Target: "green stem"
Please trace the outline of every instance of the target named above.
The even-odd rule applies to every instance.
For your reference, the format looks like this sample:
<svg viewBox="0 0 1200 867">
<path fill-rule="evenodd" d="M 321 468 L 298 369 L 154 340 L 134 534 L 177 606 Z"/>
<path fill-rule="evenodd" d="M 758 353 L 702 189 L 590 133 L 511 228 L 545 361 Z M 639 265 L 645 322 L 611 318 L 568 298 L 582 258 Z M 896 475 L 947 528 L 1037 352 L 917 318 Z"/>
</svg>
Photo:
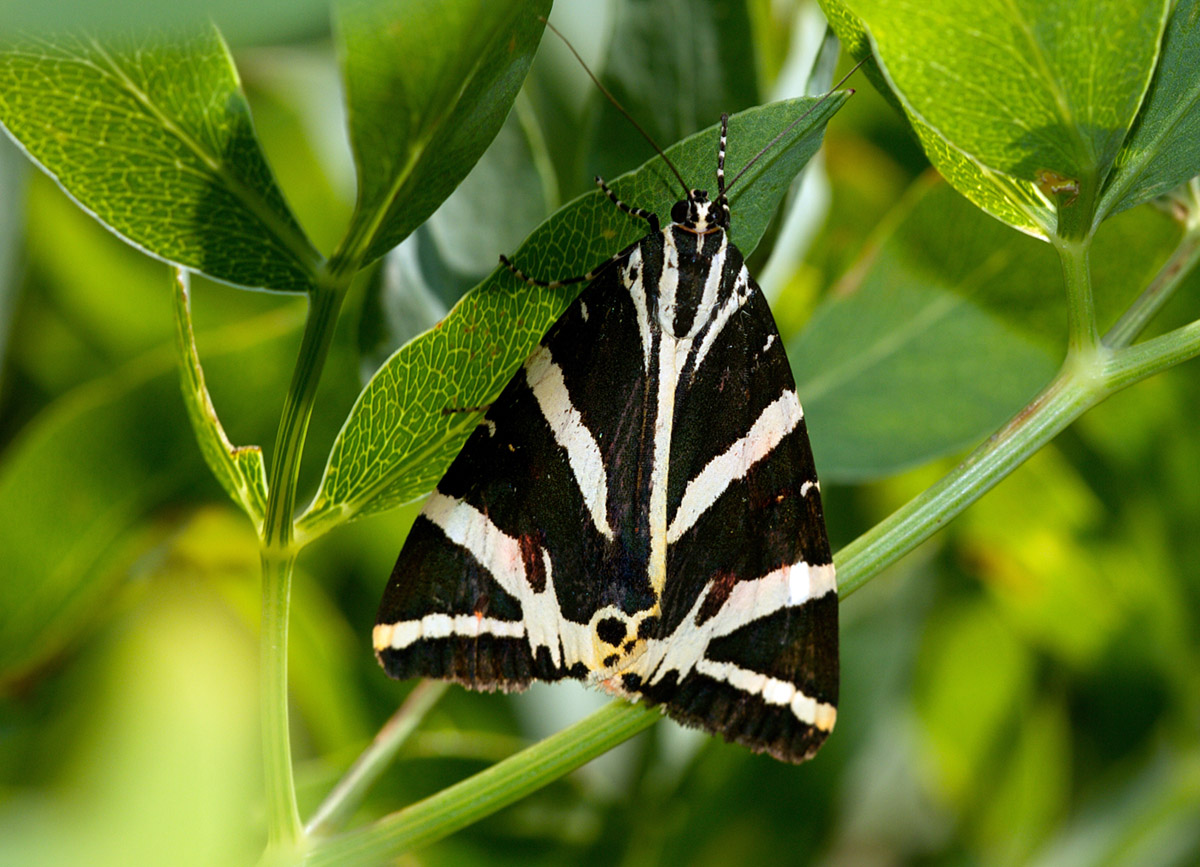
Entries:
<svg viewBox="0 0 1200 867">
<path fill-rule="evenodd" d="M 299 466 L 320 374 L 332 340 L 338 312 L 344 296 L 341 286 L 316 285 L 311 289 L 307 319 L 298 357 L 278 428 L 275 451 L 268 484 L 269 495 L 264 523 L 264 543 L 269 548 L 284 550 L 291 548 L 293 537 L 293 517 Z"/>
<path fill-rule="evenodd" d="M 1109 349 L 1110 340 L 1132 339 L 1200 258 L 1200 244 L 1190 231 L 1153 283 L 1154 293 L 1144 292 L 1106 336 L 1103 344 L 1093 343 L 1096 332 L 1085 246 L 1061 245 L 1060 250 L 1072 305 L 1072 350 L 1058 376 L 1017 415 L 970 454 L 956 469 L 839 552 L 836 559 L 840 599 L 847 597 L 886 566 L 917 546 L 969 506 L 1091 407 L 1117 391 L 1200 353 L 1200 323 L 1193 323 L 1161 337 L 1130 347 Z"/>
<path fill-rule="evenodd" d="M 1173 253 L 1149 285 L 1104 336 L 1104 344 L 1112 348 L 1124 347 L 1132 343 L 1172 296 L 1186 275 L 1190 273 L 1200 259 L 1200 225 L 1189 229 Z"/>
<path fill-rule="evenodd" d="M 295 560 L 294 554 L 280 555 L 268 548 L 262 552 L 262 598 L 260 652 L 261 688 L 260 692 L 265 784 L 268 814 L 268 851 L 285 852 L 294 850 L 300 838 L 301 828 L 296 800 L 289 732 L 287 674 L 288 612 L 291 578 Z"/>
<path fill-rule="evenodd" d="M 1112 391 L 1118 390 L 1192 358 L 1200 353 L 1200 322 L 1194 322 L 1171 332 L 1124 349 L 1112 355 L 1105 365 L 1105 379 Z"/>
<path fill-rule="evenodd" d="M 296 802 L 288 720 L 287 657 L 288 615 L 291 581 L 296 554 L 293 542 L 293 515 L 299 466 L 320 374 L 331 342 L 344 291 L 333 285 L 315 285 L 310 294 L 308 315 L 296 365 L 280 420 L 269 480 L 267 505 L 263 525 L 262 559 L 263 569 L 261 647 L 261 708 L 269 851 L 283 852 L 295 849 L 301 838 L 301 826 Z"/>
<path fill-rule="evenodd" d="M 1068 301 L 1069 354 L 1087 354 L 1095 351 L 1099 344 L 1093 293 L 1091 284 L 1089 264 L 1090 237 L 1076 240 L 1056 240 L 1055 245 L 1060 259 Z"/>
<path fill-rule="evenodd" d="M 305 863 L 311 867 L 322 865 L 372 865 L 388 861 L 401 852 L 435 841 L 527 795 L 584 764 L 662 719 L 656 710 L 616 700 L 585 719 L 467 779 L 360 830 L 327 839 L 315 845 Z"/>
<path fill-rule="evenodd" d="M 1065 369 L 1017 415 L 938 482 L 838 552 L 836 559 L 840 599 L 846 598 L 882 570 L 934 534 L 1011 472 L 1102 397 L 1098 389 L 1088 390 L 1070 369 Z"/>
<path fill-rule="evenodd" d="M 370 787 L 390 764 L 400 748 L 449 687 L 448 683 L 433 681 L 422 681 L 413 690 L 376 736 L 372 743 L 359 757 L 318 808 L 304 831 L 310 836 L 328 835 L 339 829 L 358 806 Z"/>
</svg>

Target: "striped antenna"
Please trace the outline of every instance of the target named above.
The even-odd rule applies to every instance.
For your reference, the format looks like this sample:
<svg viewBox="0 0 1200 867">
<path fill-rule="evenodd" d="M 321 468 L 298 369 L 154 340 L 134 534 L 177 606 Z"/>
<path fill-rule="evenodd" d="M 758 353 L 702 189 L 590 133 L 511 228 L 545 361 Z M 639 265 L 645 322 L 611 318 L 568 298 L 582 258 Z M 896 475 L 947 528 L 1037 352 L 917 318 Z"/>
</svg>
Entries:
<svg viewBox="0 0 1200 867">
<path fill-rule="evenodd" d="M 770 149 L 786 136 L 794 128 L 828 100 L 830 96 L 848 80 L 866 61 L 870 55 L 868 55 L 853 66 L 831 89 L 790 124 L 758 152 L 738 173 L 725 187 L 726 194 L 748 170 Z"/>
</svg>

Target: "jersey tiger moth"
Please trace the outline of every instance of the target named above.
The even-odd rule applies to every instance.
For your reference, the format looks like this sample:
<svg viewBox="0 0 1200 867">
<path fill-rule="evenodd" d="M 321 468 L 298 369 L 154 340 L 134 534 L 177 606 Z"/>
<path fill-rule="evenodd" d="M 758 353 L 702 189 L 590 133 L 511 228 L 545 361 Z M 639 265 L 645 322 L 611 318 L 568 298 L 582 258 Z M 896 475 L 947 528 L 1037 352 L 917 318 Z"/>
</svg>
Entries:
<svg viewBox="0 0 1200 867">
<path fill-rule="evenodd" d="M 580 679 L 619 695 L 659 705 L 671 718 L 792 763 L 811 758 L 835 724 L 838 686 L 838 640 L 836 583 L 813 460 L 789 362 L 768 305 L 727 234 L 731 217 L 724 174 L 727 118 L 723 116 L 717 155 L 717 196 L 687 187 L 664 229 L 655 214 L 624 204 L 597 178 L 614 205 L 650 225 L 647 235 L 579 279 L 535 281 L 501 258 L 518 277 L 546 286 L 589 282 L 487 411 L 415 521 L 384 592 L 372 638 L 377 656 L 392 678 L 444 678 L 478 690 L 521 690 L 533 680 Z"/>
</svg>

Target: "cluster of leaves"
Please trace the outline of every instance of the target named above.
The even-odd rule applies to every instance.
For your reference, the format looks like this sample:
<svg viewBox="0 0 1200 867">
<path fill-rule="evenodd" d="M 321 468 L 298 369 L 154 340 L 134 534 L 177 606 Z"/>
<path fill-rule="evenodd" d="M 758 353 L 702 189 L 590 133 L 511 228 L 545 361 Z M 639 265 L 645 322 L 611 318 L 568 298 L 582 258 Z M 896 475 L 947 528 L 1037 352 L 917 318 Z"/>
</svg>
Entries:
<svg viewBox="0 0 1200 867">
<path fill-rule="evenodd" d="M 421 690 L 337 787 L 332 785 L 398 702 L 365 647 L 374 603 L 418 497 L 430 489 L 477 418 L 441 409 L 483 404 L 493 396 L 570 298 L 523 285 L 493 265 L 502 251 L 536 274 L 579 274 L 641 232 L 584 183 L 648 163 L 613 182 L 621 197 L 664 214 L 677 194 L 672 176 L 595 96 L 559 45 L 534 56 L 550 2 L 349 2 L 334 18 L 358 196 L 352 208 L 320 148 L 337 113 L 312 101 L 306 54 L 246 52 L 237 66 L 215 28 L 184 39 L 37 37 L 0 45 L 0 120 L 20 147 L 80 206 L 134 247 L 196 276 L 191 282 L 105 235 L 41 175 L 26 177 L 16 150 L 1 151 L 0 315 L 10 337 L 0 461 L 0 675 L 8 797 L 0 808 L 6 859 L 217 863 L 253 857 L 264 833 L 245 822 L 266 787 L 266 827 L 282 858 L 309 844 L 313 863 L 371 863 L 441 836 L 554 780 L 656 718 L 619 704 L 452 788 L 450 782 L 550 731 L 575 692 L 539 691 L 513 703 Z M 949 0 L 919 4 L 822 0 L 825 16 L 889 101 L 858 96 L 826 165 L 833 210 L 809 256 L 792 219 L 773 230 L 777 255 L 763 265 L 806 408 L 836 542 L 847 543 L 837 560 L 852 590 L 916 545 L 1108 394 L 1200 351 L 1187 284 L 1200 244 L 1200 172 L 1197 3 L 1020 3 L 992 11 Z M 1198 852 L 1195 616 L 1200 567 L 1192 376 L 1145 384 L 1095 410 L 897 572 L 845 606 L 843 723 L 818 761 L 797 770 L 668 727 L 432 850 L 430 860 L 614 861 L 614 839 L 630 861 L 774 860 L 779 851 L 836 860 L 879 849 L 930 860 L 1186 862 Z M 712 173 L 713 118 L 732 110 L 729 165 L 738 167 L 804 111 L 791 100 L 755 108 L 794 48 L 766 3 L 707 0 L 682 12 L 661 4 L 617 4 L 604 78 L 697 186 Z M 828 99 L 745 177 L 733 202 L 735 243 L 752 251 L 844 96 Z M 254 719 L 261 556 L 267 735 L 261 748 Z M 293 785 L 283 674 L 289 588 L 297 766 Z M 901 146 L 911 129 L 948 186 Z M 330 838 L 357 811 L 380 822 Z M 959 468 L 943 460 L 997 432 Z M 1170 193 L 1175 220 L 1145 203 Z M 217 501 L 213 477 L 250 521 Z M 1132 343 L 1169 299 L 1151 339 Z M 1091 20 L 1121 37 L 1095 40 Z M 406 760 L 380 776 L 396 749 Z"/>
</svg>

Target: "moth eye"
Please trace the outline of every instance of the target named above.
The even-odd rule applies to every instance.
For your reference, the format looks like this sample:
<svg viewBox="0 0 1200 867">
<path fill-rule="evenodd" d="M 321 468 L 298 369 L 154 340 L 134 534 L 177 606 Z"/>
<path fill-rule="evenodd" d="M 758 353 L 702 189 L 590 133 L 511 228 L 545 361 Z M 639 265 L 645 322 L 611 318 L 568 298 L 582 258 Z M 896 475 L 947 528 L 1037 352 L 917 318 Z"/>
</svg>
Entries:
<svg viewBox="0 0 1200 867">
<path fill-rule="evenodd" d="M 674 204 L 671 211 L 671 217 L 674 222 L 678 223 L 687 222 L 690 209 L 688 201 L 682 200 Z"/>
</svg>

